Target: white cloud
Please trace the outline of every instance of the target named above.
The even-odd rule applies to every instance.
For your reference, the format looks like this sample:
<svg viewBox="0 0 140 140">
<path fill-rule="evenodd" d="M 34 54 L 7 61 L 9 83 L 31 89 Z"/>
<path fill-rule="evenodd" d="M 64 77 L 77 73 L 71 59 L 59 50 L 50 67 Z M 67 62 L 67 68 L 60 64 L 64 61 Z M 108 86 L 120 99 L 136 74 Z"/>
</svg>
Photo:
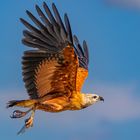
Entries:
<svg viewBox="0 0 140 140">
<path fill-rule="evenodd" d="M 104 104 L 99 106 L 98 109 L 99 113 L 97 117 L 98 117 L 110 120 L 126 120 L 131 119 L 140 118 L 140 110 L 139 108 L 140 104 L 139 100 L 140 100 L 136 95 L 136 89 L 135 85 L 102 85 L 98 84 L 100 85 L 95 85 L 97 89 L 97 92 L 104 96 L 105 100 Z"/>
<path fill-rule="evenodd" d="M 110 4 L 119 6 L 123 7 L 122 6 L 124 7 L 131 8 L 138 8 L 139 10 L 140 6 L 140 0 L 103 0 L 108 4 Z"/>
</svg>

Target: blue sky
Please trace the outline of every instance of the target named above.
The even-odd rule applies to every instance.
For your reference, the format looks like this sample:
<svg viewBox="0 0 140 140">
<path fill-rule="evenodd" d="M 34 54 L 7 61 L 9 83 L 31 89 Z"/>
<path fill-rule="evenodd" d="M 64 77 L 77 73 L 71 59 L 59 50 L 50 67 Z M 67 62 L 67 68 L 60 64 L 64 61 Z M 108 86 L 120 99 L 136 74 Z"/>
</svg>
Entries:
<svg viewBox="0 0 140 140">
<path fill-rule="evenodd" d="M 140 89 L 139 85 L 140 81 L 140 33 L 140 2 L 129 0 L 127 2 L 124 0 L 78 0 L 74 1 L 56 0 L 47 0 L 48 6 L 54 1 L 62 16 L 67 11 L 72 27 L 73 33 L 77 35 L 81 41 L 84 39 L 88 42 L 90 53 L 89 76 L 84 86 L 83 91 L 86 92 L 95 92 L 101 95 L 105 98 L 105 103 L 99 103 L 84 110 L 73 112 L 65 112 L 56 114 L 52 114 L 39 111 L 36 113 L 34 127 L 30 130 L 20 137 L 20 139 L 34 139 L 35 140 L 41 137 L 48 139 L 59 140 L 59 139 L 78 140 L 90 140 L 94 138 L 96 140 L 125 140 L 123 139 L 132 140 L 139 140 L 140 138 L 139 134 L 140 126 Z M 10 139 L 19 139 L 16 135 L 17 130 L 23 125 L 25 119 L 16 120 L 12 120 L 8 117 L 13 110 L 5 109 L 5 104 L 8 100 L 15 99 L 24 99 L 28 97 L 22 81 L 21 68 L 21 57 L 23 53 L 27 48 L 21 44 L 22 32 L 24 27 L 19 20 L 20 17 L 28 19 L 27 15 L 25 14 L 25 10 L 29 10 L 36 15 L 34 5 L 37 4 L 41 6 L 43 0 L 31 0 L 17 1 L 19 0 L 11 1 L 4 0 L 0 2 L 0 24 L 1 22 L 0 31 L 0 58 L 1 62 L 0 77 L 0 107 L 1 115 L 0 138 L 5 140 Z"/>
</svg>

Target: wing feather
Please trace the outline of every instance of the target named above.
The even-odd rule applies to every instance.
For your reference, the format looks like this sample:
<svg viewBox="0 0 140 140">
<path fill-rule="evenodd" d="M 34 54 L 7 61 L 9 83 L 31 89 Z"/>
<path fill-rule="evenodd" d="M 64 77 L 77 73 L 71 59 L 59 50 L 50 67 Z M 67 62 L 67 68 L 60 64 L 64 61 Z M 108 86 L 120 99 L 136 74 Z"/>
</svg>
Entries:
<svg viewBox="0 0 140 140">
<path fill-rule="evenodd" d="M 83 47 L 81 47 L 80 43 L 76 35 L 73 36 L 74 40 L 76 47 L 75 46 L 75 51 L 78 57 L 79 63 L 79 67 L 77 71 L 76 86 L 77 91 L 81 91 L 83 85 L 86 78 L 87 78 L 88 74 L 88 70 L 89 58 L 89 54 L 87 45 L 86 41 L 83 41 Z"/>
<path fill-rule="evenodd" d="M 88 69 L 89 60 L 89 56 L 88 49 L 86 41 L 83 41 L 83 47 L 81 46 L 79 41 L 76 35 L 74 35 L 73 38 L 76 46 L 75 49 L 77 51 L 75 51 L 78 57 L 79 61 L 79 66 L 83 68 Z"/>
<path fill-rule="evenodd" d="M 67 33 L 61 18 L 57 9 L 54 3 L 52 5 L 52 8 L 54 12 L 54 14 L 58 23 L 61 28 L 62 32 L 62 36 L 65 41 L 67 37 Z"/>
<path fill-rule="evenodd" d="M 36 5 L 36 9 L 38 14 L 40 17 L 42 21 L 45 25 L 50 27 L 51 29 L 52 27 L 52 25 L 45 15 L 39 7 L 40 6 Z"/>
<path fill-rule="evenodd" d="M 64 19 L 65 23 L 68 34 L 69 43 L 70 42 L 73 44 L 72 32 L 70 24 L 69 19 L 66 13 L 65 12 Z"/>
<path fill-rule="evenodd" d="M 23 79 L 25 83 L 25 86 L 31 98 L 39 98 L 51 93 L 64 93 L 62 94 L 68 97 L 70 96 L 73 90 L 76 90 L 76 81 L 77 69 L 78 63 L 77 58 L 74 54 L 74 51 L 72 47 L 69 47 L 65 49 L 64 50 L 62 53 L 58 54 L 48 54 L 44 51 L 28 51 L 30 52 L 26 51 L 24 54 L 23 61 L 24 65 L 25 65 L 26 65 L 25 61 L 28 61 L 28 64 L 34 62 L 31 66 L 31 67 L 27 66 L 27 67 L 24 66 L 23 69 Z M 33 64 L 34 66 L 34 68 L 32 68 Z M 68 53 L 71 52 L 70 54 Z M 33 92 L 34 90 L 34 94 Z"/>
<path fill-rule="evenodd" d="M 20 18 L 21 22 L 24 24 L 27 29 L 23 31 L 24 38 L 22 40 L 23 44 L 38 50 L 25 51 L 24 55 L 22 59 L 23 81 L 25 82 L 25 86 L 29 94 L 30 98 L 34 99 L 39 98 L 44 96 L 57 97 L 54 94 L 58 93 L 58 96 L 63 95 L 69 97 L 73 90 L 80 91 L 84 82 L 85 78 L 87 77 L 88 71 L 88 66 L 89 58 L 88 49 L 87 45 L 85 41 L 83 43 L 83 47 L 81 46 L 77 37 L 75 35 L 72 39 L 72 32 L 69 20 L 67 14 L 64 15 L 64 24 L 57 9 L 54 3 L 52 5 L 53 14 L 45 2 L 44 1 L 43 6 L 45 13 L 44 13 L 37 4 L 35 7 L 39 18 L 35 17 L 31 12 L 27 10 L 26 12 L 28 16 L 35 24 L 35 26 L 32 25 L 24 19 Z"/>
</svg>

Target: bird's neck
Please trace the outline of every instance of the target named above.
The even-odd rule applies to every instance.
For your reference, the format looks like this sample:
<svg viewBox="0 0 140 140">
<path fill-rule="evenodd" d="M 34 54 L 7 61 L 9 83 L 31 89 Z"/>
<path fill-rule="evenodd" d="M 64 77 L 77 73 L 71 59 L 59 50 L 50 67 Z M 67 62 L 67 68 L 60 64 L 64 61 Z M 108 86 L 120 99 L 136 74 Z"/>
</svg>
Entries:
<svg viewBox="0 0 140 140">
<path fill-rule="evenodd" d="M 93 104 L 91 100 L 91 99 L 88 97 L 89 96 L 84 93 L 77 92 L 73 91 L 76 92 L 72 95 L 71 100 L 71 108 L 72 106 L 71 110 L 79 110 L 87 107 Z"/>
<path fill-rule="evenodd" d="M 83 108 L 85 108 L 95 103 L 96 102 L 92 102 L 94 101 L 88 96 L 89 95 L 85 93 L 81 93 L 82 97 L 82 102 Z"/>
</svg>

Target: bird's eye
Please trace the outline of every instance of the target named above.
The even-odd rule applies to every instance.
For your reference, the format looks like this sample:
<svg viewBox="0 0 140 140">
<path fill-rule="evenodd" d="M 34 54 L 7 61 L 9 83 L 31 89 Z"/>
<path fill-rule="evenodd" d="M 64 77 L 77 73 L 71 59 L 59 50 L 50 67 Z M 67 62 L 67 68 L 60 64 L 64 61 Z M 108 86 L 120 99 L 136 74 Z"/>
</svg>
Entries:
<svg viewBox="0 0 140 140">
<path fill-rule="evenodd" d="M 93 96 L 94 99 L 98 98 L 96 97 L 98 96 Z"/>
</svg>

